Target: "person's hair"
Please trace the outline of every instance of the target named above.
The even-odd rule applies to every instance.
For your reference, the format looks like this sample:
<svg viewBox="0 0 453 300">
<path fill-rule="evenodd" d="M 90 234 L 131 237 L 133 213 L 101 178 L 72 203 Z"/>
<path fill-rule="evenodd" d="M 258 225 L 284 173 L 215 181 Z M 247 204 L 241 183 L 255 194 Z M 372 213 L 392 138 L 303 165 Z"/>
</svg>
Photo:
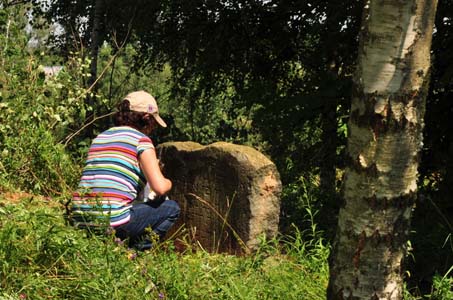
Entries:
<svg viewBox="0 0 453 300">
<path fill-rule="evenodd" d="M 145 120 L 144 116 L 147 114 L 143 112 L 130 111 L 130 102 L 127 100 L 122 100 L 117 107 L 119 111 L 114 115 L 113 120 L 115 126 L 129 126 L 134 128 L 138 130 L 142 130 L 145 126 L 149 124 L 149 122 Z"/>
</svg>

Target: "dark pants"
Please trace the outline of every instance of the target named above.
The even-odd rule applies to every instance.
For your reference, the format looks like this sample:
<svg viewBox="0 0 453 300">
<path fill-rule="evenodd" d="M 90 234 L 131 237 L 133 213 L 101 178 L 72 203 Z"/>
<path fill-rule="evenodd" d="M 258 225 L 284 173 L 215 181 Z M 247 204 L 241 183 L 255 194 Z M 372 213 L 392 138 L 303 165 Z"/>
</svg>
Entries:
<svg viewBox="0 0 453 300">
<path fill-rule="evenodd" d="M 143 250 L 151 248 L 151 242 L 149 239 L 149 235 L 146 229 L 149 228 L 162 239 L 170 228 L 176 221 L 179 216 L 180 210 L 178 203 L 172 200 L 157 200 L 133 205 L 130 212 L 132 217 L 129 222 L 115 228 L 116 236 L 123 240 L 129 238 L 129 246 Z"/>
</svg>

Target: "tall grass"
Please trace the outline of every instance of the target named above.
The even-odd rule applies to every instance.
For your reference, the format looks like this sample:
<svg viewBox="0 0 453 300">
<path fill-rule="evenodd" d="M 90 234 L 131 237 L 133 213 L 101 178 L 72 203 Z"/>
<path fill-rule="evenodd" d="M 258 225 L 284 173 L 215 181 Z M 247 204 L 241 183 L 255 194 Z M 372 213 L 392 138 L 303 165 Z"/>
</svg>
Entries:
<svg viewBox="0 0 453 300">
<path fill-rule="evenodd" d="M 328 276 L 326 259 L 328 254 L 328 248 L 322 242 L 310 244 L 303 240 L 303 234 L 298 232 L 291 238 L 283 237 L 271 240 L 262 240 L 261 246 L 255 254 L 241 257 L 224 254 L 211 254 L 187 242 L 187 237 L 182 234 L 174 239 L 188 244 L 183 252 L 176 251 L 173 238 L 146 252 L 136 252 L 123 245 L 112 236 L 101 236 L 91 235 L 66 225 L 62 213 L 61 205 L 53 201 L 38 197 L 27 196 L 14 203 L 0 197 L 0 299 L 286 299 L 324 299 Z"/>
</svg>

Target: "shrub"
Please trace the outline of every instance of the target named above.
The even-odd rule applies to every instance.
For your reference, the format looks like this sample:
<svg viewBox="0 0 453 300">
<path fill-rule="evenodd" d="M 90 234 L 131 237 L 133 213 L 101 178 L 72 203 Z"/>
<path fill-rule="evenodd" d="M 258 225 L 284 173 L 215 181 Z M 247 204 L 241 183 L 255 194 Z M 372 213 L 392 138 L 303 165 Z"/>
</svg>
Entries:
<svg viewBox="0 0 453 300">
<path fill-rule="evenodd" d="M 84 101 L 89 91 L 83 87 L 83 80 L 87 75 L 88 62 L 78 58 L 76 55 L 65 64 L 63 71 L 57 76 L 46 78 L 43 68 L 39 63 L 41 57 L 30 54 L 27 50 L 27 38 L 23 30 L 22 14 L 18 11 L 16 16 L 12 10 L 8 16 L 8 34 L 0 34 L 0 40 L 3 46 L 1 53 L 0 76 L 0 150 L 1 162 L 0 189 L 6 190 L 19 189 L 47 195 L 65 194 L 79 176 L 79 169 L 73 160 L 75 156 L 69 156 L 65 148 L 64 139 L 84 122 L 87 112 L 90 108 L 85 105 Z"/>
</svg>

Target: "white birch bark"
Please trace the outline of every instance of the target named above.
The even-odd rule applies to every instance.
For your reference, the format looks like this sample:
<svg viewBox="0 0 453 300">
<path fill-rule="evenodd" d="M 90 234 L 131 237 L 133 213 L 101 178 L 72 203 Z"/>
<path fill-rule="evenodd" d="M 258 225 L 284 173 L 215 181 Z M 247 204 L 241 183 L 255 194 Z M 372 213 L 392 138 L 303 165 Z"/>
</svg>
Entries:
<svg viewBox="0 0 453 300">
<path fill-rule="evenodd" d="M 426 93 L 429 77 L 431 41 L 437 0 L 372 0 L 366 2 L 361 31 L 357 70 L 354 79 L 354 88 L 349 125 L 347 168 L 345 174 L 343 197 L 344 202 L 339 214 L 337 234 L 331 257 L 330 280 L 328 290 L 328 299 L 402 299 L 403 265 L 410 226 L 410 219 L 417 188 L 418 163 L 421 146 Z"/>
</svg>

